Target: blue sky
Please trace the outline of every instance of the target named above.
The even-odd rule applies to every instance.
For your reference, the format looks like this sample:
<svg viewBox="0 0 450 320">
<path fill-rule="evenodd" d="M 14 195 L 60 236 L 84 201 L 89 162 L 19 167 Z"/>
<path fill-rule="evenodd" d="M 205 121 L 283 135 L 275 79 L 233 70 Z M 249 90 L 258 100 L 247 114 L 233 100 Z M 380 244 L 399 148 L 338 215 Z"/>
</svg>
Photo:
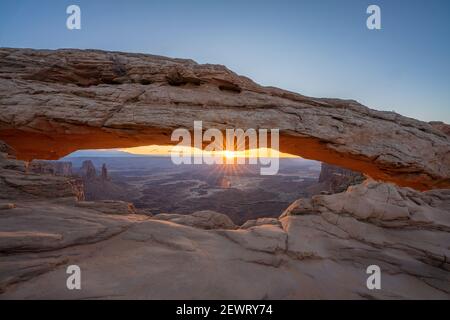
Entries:
<svg viewBox="0 0 450 320">
<path fill-rule="evenodd" d="M 0 47 L 61 48 L 89 48 L 158 54 L 174 57 L 191 58 L 201 63 L 217 63 L 225 65 L 237 73 L 248 76 L 262 85 L 270 85 L 312 96 L 325 97 L 352 98 L 374 109 L 393 110 L 404 115 L 427 121 L 438 120 L 450 123 L 450 0 L 393 0 L 389 1 L 365 0 L 312 0 L 308 1 L 220 0 L 109 1 L 95 0 L 84 1 L 48 0 L 0 0 Z M 82 29 L 70 31 L 66 27 L 66 6 L 76 4 L 81 7 Z M 367 30 L 366 25 L 366 9 L 370 3 L 381 7 L 382 30 Z"/>
</svg>

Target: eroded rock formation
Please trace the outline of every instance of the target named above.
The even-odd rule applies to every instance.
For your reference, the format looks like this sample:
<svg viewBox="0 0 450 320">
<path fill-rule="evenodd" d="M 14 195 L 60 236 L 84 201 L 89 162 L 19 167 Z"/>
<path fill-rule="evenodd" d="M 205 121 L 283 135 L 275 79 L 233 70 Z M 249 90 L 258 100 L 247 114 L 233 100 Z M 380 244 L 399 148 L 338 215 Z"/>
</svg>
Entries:
<svg viewBox="0 0 450 320">
<path fill-rule="evenodd" d="M 360 173 L 336 166 L 322 163 L 318 183 L 310 188 L 308 190 L 310 194 L 316 194 L 321 192 L 334 194 L 335 193 L 339 193 L 347 190 L 348 187 L 352 185 L 359 184 L 365 180 L 364 175 Z"/>
<path fill-rule="evenodd" d="M 99 200 L 106 201 L 114 199 L 114 200 L 123 201 L 133 197 L 136 191 L 132 186 L 122 183 L 112 181 L 109 176 L 106 164 L 103 164 L 98 174 L 92 160 L 84 160 L 80 168 L 76 172 L 76 176 L 80 178 L 83 182 L 85 199 L 90 201 L 93 200 Z"/>
<path fill-rule="evenodd" d="M 61 176 L 73 176 L 72 167 L 72 163 L 63 161 L 50 161 L 36 160 L 32 160 L 29 164 L 27 169 L 31 172 L 37 173 L 50 174 Z"/>
<path fill-rule="evenodd" d="M 374 178 L 420 189 L 450 187 L 450 139 L 439 127 L 390 112 L 372 110 L 352 100 L 324 99 L 312 98 L 270 87 L 262 87 L 247 78 L 239 76 L 220 65 L 198 64 L 191 60 L 173 59 L 159 56 L 90 50 L 39 50 L 2 48 L 0 52 L 0 137 L 12 146 L 20 159 L 56 159 L 78 149 L 124 147 L 157 144 L 172 144 L 170 137 L 172 130 L 180 127 L 193 128 L 193 120 L 202 120 L 204 128 L 280 128 L 280 147 L 282 151 L 364 172 Z"/>
<path fill-rule="evenodd" d="M 110 180 L 109 176 L 108 175 L 108 171 L 106 165 L 107 164 L 102 164 L 101 171 L 101 177 L 100 175 L 101 180 L 105 181 Z"/>
<path fill-rule="evenodd" d="M 447 135 L 448 136 L 450 136 L 450 125 L 447 124 L 443 122 L 439 121 L 433 121 L 429 123 L 435 128 L 441 131 Z"/>
<path fill-rule="evenodd" d="M 153 217 L 157 220 L 168 221 L 183 225 L 195 227 L 205 229 L 236 229 L 237 227 L 232 221 L 229 217 L 223 214 L 209 210 L 204 210 L 185 215 L 179 214 L 158 214 Z"/>
<path fill-rule="evenodd" d="M 91 160 L 85 160 L 84 162 L 83 160 L 82 166 L 80 169 L 80 174 L 84 181 L 92 181 L 97 180 L 98 177 L 97 176 L 96 169 Z"/>
<path fill-rule="evenodd" d="M 56 198 L 75 197 L 80 200 L 84 199 L 84 194 L 82 182 L 78 179 L 61 176 L 56 176 L 51 172 L 46 172 L 46 170 L 35 172 L 28 170 L 27 163 L 15 159 L 10 155 L 0 152 L 0 199 L 13 199 L 21 201 L 40 199 L 42 200 Z"/>
</svg>

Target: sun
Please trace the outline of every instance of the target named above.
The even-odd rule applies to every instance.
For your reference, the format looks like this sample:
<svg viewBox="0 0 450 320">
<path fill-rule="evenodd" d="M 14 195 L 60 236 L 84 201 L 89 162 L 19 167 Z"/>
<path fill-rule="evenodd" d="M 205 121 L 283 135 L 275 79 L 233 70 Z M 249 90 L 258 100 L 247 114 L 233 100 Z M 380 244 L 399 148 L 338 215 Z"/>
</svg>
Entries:
<svg viewBox="0 0 450 320">
<path fill-rule="evenodd" d="M 226 150 L 222 153 L 224 153 L 224 157 L 228 159 L 233 159 L 237 156 L 236 155 L 234 151 Z"/>
</svg>

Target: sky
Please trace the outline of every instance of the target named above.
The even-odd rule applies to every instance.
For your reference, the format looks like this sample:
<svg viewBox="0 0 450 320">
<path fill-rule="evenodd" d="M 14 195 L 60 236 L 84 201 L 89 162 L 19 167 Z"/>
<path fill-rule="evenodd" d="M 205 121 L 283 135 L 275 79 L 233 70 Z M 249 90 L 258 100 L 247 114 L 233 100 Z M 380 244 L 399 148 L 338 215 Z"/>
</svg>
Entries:
<svg viewBox="0 0 450 320">
<path fill-rule="evenodd" d="M 86 1 L 48 0 L 0 0 L 0 46 L 50 49 L 65 48 L 97 49 L 147 53 L 183 58 L 190 58 L 200 63 L 222 64 L 239 74 L 250 77 L 259 84 L 279 87 L 309 96 L 354 99 L 374 109 L 394 111 L 404 115 L 426 121 L 436 120 L 450 122 L 450 0 L 392 0 L 388 1 L 344 0 L 273 1 L 257 0 L 190 0 L 138 1 L 90 0 Z M 66 7 L 76 3 L 81 9 L 81 30 L 67 30 L 66 25 Z M 381 30 L 369 30 L 366 26 L 367 8 L 372 3 L 381 8 Z"/>
<path fill-rule="evenodd" d="M 128 148 L 110 149 L 94 149 L 78 150 L 62 158 L 79 157 L 90 157 L 105 156 L 114 157 L 118 156 L 122 157 L 127 156 L 143 156 L 147 155 L 158 156 L 169 156 L 173 153 L 175 156 L 196 157 L 213 157 L 225 159 L 244 158 L 255 158 L 259 157 L 266 158 L 301 158 L 298 156 L 282 152 L 278 150 L 269 148 L 261 148 L 238 151 L 240 150 L 230 151 L 226 150 L 218 151 L 207 151 L 191 147 L 150 145 L 148 146 L 144 146 Z"/>
</svg>

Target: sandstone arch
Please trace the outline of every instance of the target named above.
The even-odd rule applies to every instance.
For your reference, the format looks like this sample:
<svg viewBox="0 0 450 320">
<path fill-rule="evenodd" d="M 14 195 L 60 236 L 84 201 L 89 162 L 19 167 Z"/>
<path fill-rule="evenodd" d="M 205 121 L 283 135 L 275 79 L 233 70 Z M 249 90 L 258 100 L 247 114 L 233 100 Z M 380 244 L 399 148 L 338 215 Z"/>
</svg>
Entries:
<svg viewBox="0 0 450 320">
<path fill-rule="evenodd" d="M 2 48 L 0 52 L 0 138 L 15 148 L 18 158 L 28 160 L 35 158 L 56 159 L 78 149 L 126 147 L 154 144 L 169 144 L 171 130 L 181 127 L 192 128 L 194 120 L 203 120 L 203 128 L 279 128 L 281 133 L 280 142 L 281 151 L 338 165 L 366 173 L 374 178 L 422 190 L 450 187 L 450 139 L 445 133 L 426 123 L 390 112 L 372 110 L 352 100 L 325 99 L 312 98 L 270 87 L 263 87 L 218 65 L 200 65 L 191 60 L 173 59 L 159 56 L 90 50 L 39 50 Z"/>
</svg>

